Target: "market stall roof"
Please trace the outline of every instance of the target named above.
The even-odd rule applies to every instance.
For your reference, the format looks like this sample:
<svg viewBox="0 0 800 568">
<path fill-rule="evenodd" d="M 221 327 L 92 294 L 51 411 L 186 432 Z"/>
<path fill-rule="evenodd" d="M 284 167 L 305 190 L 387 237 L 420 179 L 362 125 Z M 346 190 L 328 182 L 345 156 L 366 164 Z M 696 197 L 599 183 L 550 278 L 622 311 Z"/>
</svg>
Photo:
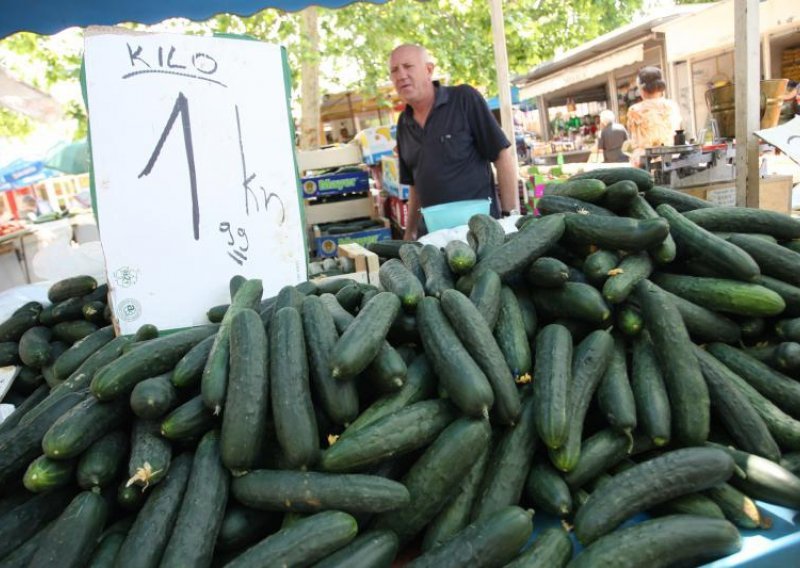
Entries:
<svg viewBox="0 0 800 568">
<path fill-rule="evenodd" d="M 320 119 L 322 123 L 337 120 L 349 119 L 356 115 L 379 111 L 389 113 L 402 104 L 393 87 L 389 85 L 380 89 L 379 96 L 370 96 L 363 93 L 352 91 L 324 95 L 320 110 Z"/>
<path fill-rule="evenodd" d="M 45 167 L 44 161 L 34 161 L 18 159 L 10 163 L 0 169 L 0 191 L 6 191 L 25 187 L 51 177 L 57 176 L 58 173 Z"/>
</svg>

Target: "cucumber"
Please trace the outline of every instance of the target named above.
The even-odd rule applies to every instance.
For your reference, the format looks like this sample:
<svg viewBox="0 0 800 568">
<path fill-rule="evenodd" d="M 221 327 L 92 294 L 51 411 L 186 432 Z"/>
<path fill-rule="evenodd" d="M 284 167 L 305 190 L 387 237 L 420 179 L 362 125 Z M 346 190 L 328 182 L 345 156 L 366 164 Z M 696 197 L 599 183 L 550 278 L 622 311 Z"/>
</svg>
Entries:
<svg viewBox="0 0 800 568">
<path fill-rule="evenodd" d="M 560 470 L 566 472 L 572 470 L 579 461 L 584 422 L 588 408 L 597 387 L 602 379 L 611 360 L 614 349 L 614 339 L 608 331 L 596 330 L 591 333 L 575 348 L 572 362 L 571 379 L 568 392 L 567 413 L 569 420 L 567 439 L 561 447 L 549 450 L 552 463 Z"/>
<path fill-rule="evenodd" d="M 542 215 L 545 216 L 562 213 L 573 213 L 603 216 L 615 216 L 613 212 L 599 205 L 589 203 L 569 196 L 555 195 L 550 194 L 543 196 L 537 200 L 537 208 Z"/>
<path fill-rule="evenodd" d="M 679 312 L 675 306 L 662 290 L 647 279 L 637 283 L 636 292 L 663 374 L 665 385 L 669 394 L 671 419 L 676 438 L 687 445 L 700 445 L 707 439 L 710 425 L 710 403 L 708 390 L 695 355 L 693 345 Z"/>
<path fill-rule="evenodd" d="M 488 517 L 504 507 L 519 503 L 531 466 L 537 443 L 535 401 L 529 396 L 523 405 L 519 421 L 515 426 L 503 428 L 491 453 L 488 466 L 474 505 L 472 513 L 472 521 Z"/>
<path fill-rule="evenodd" d="M 793 285 L 800 285 L 800 253 L 789 250 L 780 245 L 772 243 L 751 235 L 741 234 L 733 234 L 727 239 L 735 246 L 743 250 L 753 258 L 764 274 L 774 277 Z M 800 226 L 795 220 L 793 222 Z"/>
<path fill-rule="evenodd" d="M 47 534 L 52 523 L 46 525 L 34 535 L 3 558 L 0 562 L 0 568 L 26 568 L 33 556 L 40 547 Z"/>
<path fill-rule="evenodd" d="M 108 517 L 108 505 L 105 499 L 92 491 L 86 491 L 77 495 L 53 524 L 44 540 L 28 565 L 32 568 L 45 568 L 55 566 L 77 568 L 84 566 L 89 559 Z"/>
<path fill-rule="evenodd" d="M 612 304 L 618 304 L 624 302 L 632 292 L 637 283 L 650 275 L 653 269 L 653 265 L 650 256 L 647 252 L 641 252 L 627 256 L 611 271 L 603 286 L 602 293 L 605 300 Z"/>
<path fill-rule="evenodd" d="M 208 310 L 206 314 L 207 318 L 210 323 L 221 323 L 223 319 L 225 314 L 229 308 L 231 304 L 223 304 L 221 305 L 214 306 Z"/>
<path fill-rule="evenodd" d="M 556 195 L 570 197 L 582 201 L 592 203 L 599 203 L 603 201 L 607 190 L 605 183 L 599 180 L 593 179 L 576 179 L 562 182 L 549 184 L 545 185 L 545 195 Z"/>
<path fill-rule="evenodd" d="M 351 513 L 377 513 L 397 510 L 409 503 L 409 493 L 403 485 L 395 481 L 372 475 L 266 470 L 266 469 L 252 471 L 234 479 L 231 488 L 233 496 L 241 503 L 254 509 L 304 513 L 312 513 L 324 510 L 339 510 Z"/>
<path fill-rule="evenodd" d="M 7 366 L 16 366 L 19 362 L 19 346 L 17 342 L 8 341 L 0 343 L 0 366 L 4 367 Z"/>
<path fill-rule="evenodd" d="M 188 453 L 180 454 L 173 462 L 163 482 L 153 489 L 141 510 L 137 515 L 127 534 L 118 554 L 115 566 L 119 568 L 153 568 L 157 567 L 168 541 L 186 490 L 187 484 L 192 468 L 192 455 Z"/>
<path fill-rule="evenodd" d="M 474 456 L 478 455 L 489 445 L 490 429 L 487 421 L 465 418 L 458 419 L 445 429 L 414 464 L 402 480 L 410 495 L 410 500 L 407 505 L 393 512 L 380 514 L 376 518 L 374 528 L 391 530 L 397 534 L 401 542 L 406 541 L 423 529 L 458 490 L 458 482 L 468 473 L 474 462 Z"/>
<path fill-rule="evenodd" d="M 336 472 L 355 471 L 380 462 L 395 455 L 400 455 L 428 445 L 456 418 L 456 412 L 450 403 L 444 400 L 431 400 L 416 403 L 402 408 L 360 429 L 341 438 L 323 453 L 319 464 L 323 471 Z"/>
<path fill-rule="evenodd" d="M 143 343 L 140 347 L 126 353 L 96 373 L 91 383 L 92 393 L 101 401 L 112 400 L 129 394 L 135 385 L 145 379 L 171 371 L 177 362 L 195 345 L 210 335 L 216 332 L 217 326 L 210 325 L 193 328 Z"/>
<path fill-rule="evenodd" d="M 0 558 L 6 558 L 8 554 L 31 538 L 46 525 L 61 514 L 64 509 L 70 502 L 75 494 L 75 489 L 67 487 L 36 495 L 6 512 L 0 516 Z"/>
<path fill-rule="evenodd" d="M 425 285 L 425 273 L 420 263 L 419 254 L 422 247 L 407 243 L 399 247 L 399 258 L 408 270 L 418 279 L 421 284 Z"/>
<path fill-rule="evenodd" d="M 129 478 L 127 483 L 129 486 L 136 485 L 142 487 L 142 491 L 160 482 L 167 474 L 171 464 L 172 452 L 172 447 L 170 443 L 159 435 L 159 426 L 157 422 L 141 420 L 134 420 L 131 435 L 131 447 L 127 471 Z"/>
<path fill-rule="evenodd" d="M 583 442 L 579 462 L 573 470 L 564 475 L 564 479 L 572 489 L 580 488 L 584 485 L 624 459 L 635 449 L 636 440 L 625 434 L 609 428 L 598 432 Z"/>
<path fill-rule="evenodd" d="M 229 503 L 216 543 L 215 551 L 233 551 L 240 550 L 277 530 L 281 516 L 280 514 L 256 510 L 233 503 Z"/>
<path fill-rule="evenodd" d="M 337 292 L 335 296 L 340 305 L 351 314 L 355 314 L 361 303 L 363 292 L 355 282 L 352 285 L 346 286 Z M 302 315 L 302 304 L 299 306 L 291 306 L 298 310 Z M 276 303 L 276 310 L 283 306 Z"/>
<path fill-rule="evenodd" d="M 744 480 L 735 476 L 732 480 L 732 484 L 747 495 L 752 498 L 794 509 L 800 508 L 800 479 L 777 463 L 761 457 L 727 447 L 714 445 L 733 458 L 737 466 L 743 470 L 745 475 Z"/>
<path fill-rule="evenodd" d="M 50 341 L 52 333 L 49 328 L 41 326 L 34 326 L 23 333 L 20 339 L 18 348 L 19 358 L 23 364 L 36 369 L 39 369 L 48 363 L 51 357 L 51 346 Z"/>
<path fill-rule="evenodd" d="M 536 339 L 536 359 L 534 373 L 536 379 L 533 383 L 533 394 L 536 407 L 536 426 L 539 436 L 548 448 L 559 448 L 567 441 L 569 421 L 567 404 L 569 387 L 571 382 L 571 366 L 573 346 L 572 337 L 566 327 L 556 324 L 550 324 L 540 331 Z"/>
<path fill-rule="evenodd" d="M 233 317 L 241 310 L 247 308 L 255 309 L 259 307 L 263 291 L 262 281 L 258 279 L 252 279 L 241 285 L 232 301 L 231 305 L 217 331 L 214 343 L 208 356 L 201 380 L 201 391 L 205 404 L 217 415 L 221 412 L 225 400 L 227 384 L 230 349 L 230 327 Z M 180 354 L 179 359 L 187 353 L 189 349 L 205 338 L 205 335 Z M 176 364 L 177 360 L 172 362 L 172 367 Z"/>
<path fill-rule="evenodd" d="M 655 262 L 659 264 L 666 264 L 670 263 L 675 259 L 677 251 L 675 242 L 670 234 L 660 243 L 649 250 Z M 638 219 L 654 219 L 659 217 L 658 213 L 643 196 L 638 195 L 630 201 L 628 209 L 628 216 Z"/>
<path fill-rule="evenodd" d="M 432 245 L 425 245 L 420 249 L 419 256 L 420 264 L 425 274 L 425 288 L 426 294 L 439 298 L 443 291 L 448 289 L 452 289 L 454 284 L 446 256 L 440 249 Z"/>
<path fill-rule="evenodd" d="M 763 347 L 756 347 L 745 349 L 747 353 L 767 364 L 779 371 L 790 375 L 800 370 L 800 343 L 791 341 L 793 342 L 782 342 L 776 345 L 771 345 Z"/>
<path fill-rule="evenodd" d="M 494 401 L 494 395 L 489 382 L 484 373 L 471 357 L 446 319 L 438 300 L 426 296 L 417 308 L 417 316 L 420 334 L 428 357 L 438 376 L 440 386 L 444 388 L 455 405 L 467 415 L 476 417 L 486 416 Z"/>
<path fill-rule="evenodd" d="M 660 186 L 655 186 L 645 193 L 646 200 L 654 207 L 664 204 L 669 204 L 681 213 L 689 212 L 697 209 L 714 208 L 713 204 L 684 192 Z"/>
<path fill-rule="evenodd" d="M 594 324 L 601 325 L 607 323 L 611 316 L 611 311 L 601 294 L 596 288 L 588 284 L 573 282 L 568 282 L 561 288 L 541 289 L 537 290 L 533 297 L 534 302 L 537 312 L 552 318 L 572 318 Z"/>
<path fill-rule="evenodd" d="M 752 281 L 760 275 L 759 265 L 746 251 L 704 229 L 682 215 L 670 205 L 665 204 L 657 206 L 657 212 L 669 222 L 670 233 L 674 239 L 682 255 L 691 257 L 701 262 L 712 270 L 724 276 L 743 281 Z"/>
<path fill-rule="evenodd" d="M 105 487 L 114 481 L 121 466 L 128 454 L 128 442 L 126 433 L 120 430 L 116 430 L 105 435 L 93 443 L 81 456 L 78 462 L 76 475 L 78 484 L 81 488 L 86 490 L 96 487 Z"/>
<path fill-rule="evenodd" d="M 145 419 L 156 419 L 162 417 L 178 403 L 178 394 L 171 380 L 171 372 L 144 380 L 135 386 L 130 395 L 130 406 L 136 416 Z"/>
<path fill-rule="evenodd" d="M 205 405 L 202 396 L 198 395 L 175 409 L 162 420 L 160 428 L 162 437 L 172 441 L 183 440 L 199 437 L 216 425 L 216 419 L 212 412 Z"/>
<path fill-rule="evenodd" d="M 687 515 L 694 515 L 714 519 L 725 519 L 725 515 L 720 507 L 709 497 L 703 493 L 693 493 L 673 499 L 655 508 L 653 511 L 660 516 L 680 514 Z M 715 488 L 711 488 L 707 492 Z"/>
<path fill-rule="evenodd" d="M 39 312 L 28 310 L 23 310 L 18 313 L 13 315 L 9 318 L 0 324 L 0 343 L 7 342 L 15 342 L 19 340 L 26 330 L 39 324 Z M 44 322 L 40 322 L 45 326 Z"/>
<path fill-rule="evenodd" d="M 715 207 L 707 209 L 689 212 L 686 216 L 694 222 L 710 231 L 725 231 L 741 233 L 763 233 L 771 235 L 781 240 L 800 238 L 800 222 L 788 215 L 768 210 L 738 207 Z"/>
<path fill-rule="evenodd" d="M 664 290 L 666 294 L 678 310 L 691 337 L 699 342 L 716 341 L 727 343 L 735 343 L 741 340 L 741 329 L 734 321 L 718 313 Z"/>
<path fill-rule="evenodd" d="M 537 536 L 530 547 L 520 554 L 512 561 L 504 566 L 506 568 L 564 568 L 572 556 L 572 543 L 567 533 L 561 528 L 552 527 L 544 530 Z"/>
<path fill-rule="evenodd" d="M 762 520 L 758 507 L 754 501 L 726 482 L 715 487 L 710 488 L 704 492 L 720 507 L 728 520 L 740 528 L 749 529 L 756 529 L 761 527 Z"/>
<path fill-rule="evenodd" d="M 106 326 L 96 331 L 81 341 L 76 343 L 56 359 L 53 365 L 53 371 L 54 375 L 57 380 L 65 380 L 72 374 L 81 367 L 83 363 L 104 346 L 113 340 L 115 335 L 113 326 Z"/>
<path fill-rule="evenodd" d="M 601 288 L 609 276 L 609 274 L 619 263 L 620 257 L 616 252 L 600 249 L 587 256 L 582 269 L 588 281 L 595 286 Z"/>
<path fill-rule="evenodd" d="M 632 181 L 637 185 L 639 190 L 646 192 L 653 188 L 653 179 L 649 172 L 638 168 L 626 166 L 589 170 L 572 176 L 568 180 L 593 179 L 603 181 L 607 185 L 611 185 L 625 180 Z"/>
<path fill-rule="evenodd" d="M 723 451 L 711 448 L 688 448 L 667 452 L 658 457 L 639 464 L 615 476 L 607 483 L 595 490 L 584 505 L 578 511 L 575 518 L 575 531 L 580 543 L 587 545 L 613 530 L 624 520 L 655 505 L 676 497 L 712 487 L 729 479 L 734 469 L 734 460 Z"/>
<path fill-rule="evenodd" d="M 792 473 L 796 475 L 800 474 L 800 452 L 792 452 L 784 454 L 780 460 L 779 464 L 783 467 L 788 470 Z"/>
<path fill-rule="evenodd" d="M 487 270 L 477 277 L 469 294 L 470 299 L 475 305 L 483 316 L 490 329 L 494 330 L 500 310 L 500 300 L 502 284 L 498 274 L 491 270 Z"/>
<path fill-rule="evenodd" d="M 259 315 L 255 310 L 244 308 L 232 318 L 230 333 L 230 361 L 229 378 L 221 430 L 220 444 L 222 460 L 225 466 L 232 471 L 248 470 L 254 467 L 262 451 L 266 429 L 269 391 L 268 368 L 268 348 L 267 337 Z"/>
<path fill-rule="evenodd" d="M 106 403 L 100 401 L 93 397 L 89 397 L 72 408 L 56 421 L 47 431 L 42 439 L 42 447 L 45 455 L 53 459 L 67 459 L 78 456 L 94 442 L 110 431 L 122 425 L 128 419 L 127 401 L 121 399 Z"/>
<path fill-rule="evenodd" d="M 174 386 L 178 388 L 183 388 L 196 385 L 200 380 L 210 353 L 217 335 L 211 335 L 198 343 L 187 352 L 176 364 L 170 378 Z"/>
<path fill-rule="evenodd" d="M 146 496 L 139 487 L 133 485 L 129 486 L 125 480 L 118 487 L 116 497 L 117 502 L 125 511 L 136 512 L 140 510 L 146 500 Z"/>
<path fill-rule="evenodd" d="M 221 526 L 228 498 L 230 475 L 222 464 L 219 445 L 219 431 L 213 430 L 204 435 L 196 451 L 185 493 L 188 498 L 184 498 L 176 518 L 174 527 L 161 559 L 160 566 L 166 567 L 177 566 L 210 566 L 217 536 Z"/>
<path fill-rule="evenodd" d="M 671 439 L 671 432 L 672 418 L 669 400 L 662 371 L 657 360 L 656 354 L 649 333 L 645 333 L 634 340 L 632 360 L 632 375 L 631 386 L 635 402 L 639 424 L 643 431 L 656 446 L 666 445 Z"/>
<path fill-rule="evenodd" d="M 76 464 L 74 460 L 53 460 L 43 455 L 35 459 L 28 467 L 23 477 L 23 483 L 26 489 L 33 493 L 41 493 L 70 484 L 74 478 Z"/>
<path fill-rule="evenodd" d="M 366 368 L 375 358 L 382 347 L 389 329 L 400 309 L 400 301 L 394 293 L 385 292 L 377 295 L 363 308 L 338 340 L 333 351 L 330 364 L 332 377 L 336 379 L 347 379 L 355 376 Z"/>
<path fill-rule="evenodd" d="M 523 321 L 523 325 L 527 339 L 534 339 L 538 326 L 538 318 L 535 307 L 528 290 L 516 287 L 513 291 L 519 305 Z"/>
<path fill-rule="evenodd" d="M 623 217 L 607 217 L 592 215 L 569 214 L 565 218 L 565 226 L 564 237 L 570 242 L 578 244 L 594 245 L 604 249 L 634 252 L 645 250 L 653 247 L 661 243 L 669 233 L 669 225 L 665 219 L 654 219 L 640 220 Z"/>
<path fill-rule="evenodd" d="M 69 298 L 84 296 L 94 291 L 98 286 L 97 282 L 92 276 L 81 275 L 60 280 L 52 285 L 48 290 L 47 294 L 49 301 L 55 304 Z"/>
<path fill-rule="evenodd" d="M 775 326 L 775 329 L 779 337 L 785 340 L 800 341 L 800 318 L 793 318 L 791 319 L 783 319 L 778 321 Z"/>
<path fill-rule="evenodd" d="M 468 222 L 468 227 L 475 239 L 477 243 L 476 253 L 478 260 L 482 259 L 505 242 L 505 232 L 501 224 L 495 219 L 489 215 L 483 214 L 478 214 L 471 217 Z"/>
<path fill-rule="evenodd" d="M 94 551 L 88 564 L 88 568 L 106 568 L 114 566 L 115 560 L 126 535 L 118 533 L 111 533 L 101 538 Z"/>
<path fill-rule="evenodd" d="M 265 566 L 308 566 L 342 548 L 355 538 L 358 531 L 357 521 L 351 516 L 341 511 L 325 511 L 302 519 L 257 543 L 226 565 L 226 568 L 255 568 Z"/>
<path fill-rule="evenodd" d="M 449 268 L 455 274 L 461 275 L 470 272 L 477 261 L 476 254 L 469 245 L 462 241 L 455 240 L 448 243 L 444 250 Z"/>
<path fill-rule="evenodd" d="M 737 315 L 762 317 L 776 315 L 782 312 L 786 305 L 781 296 L 767 288 L 757 284 L 740 282 L 726 279 L 686 276 L 662 273 L 653 275 L 653 281 L 664 289 L 685 299 L 713 310 Z"/>
<path fill-rule="evenodd" d="M 785 308 L 781 315 L 785 317 L 796 317 L 800 316 L 800 288 L 777 279 L 762 275 L 762 277 L 756 281 L 756 283 L 778 294 L 784 300 Z"/>
<path fill-rule="evenodd" d="M 559 517 L 568 517 L 572 512 L 572 500 L 570 489 L 558 471 L 545 459 L 535 460 L 527 479 L 525 487 L 527 495 L 535 506 L 552 515 Z"/>
<path fill-rule="evenodd" d="M 697 565 L 712 559 L 726 556 L 741 549 L 741 538 L 735 526 L 728 521 L 687 515 L 674 515 L 646 521 L 617 531 L 601 538 L 581 553 L 569 564 L 570 568 L 587 568 L 599 566 L 613 566 L 621 568 L 632 568 L 636 566 L 663 567 L 678 565 Z"/>
<path fill-rule="evenodd" d="M 503 288 L 500 313 L 495 333 L 504 339 L 503 343 L 496 342 L 491 330 L 478 310 L 467 297 L 455 290 L 446 290 L 441 297 L 441 306 L 453 328 L 474 360 L 482 369 L 491 385 L 494 396 L 493 410 L 500 424 L 513 425 L 520 414 L 520 400 L 514 380 L 514 373 L 506 362 L 510 360 L 525 367 L 515 369 L 518 373 L 527 367 L 526 372 L 530 370 L 530 349 L 523 329 L 522 342 L 511 340 L 512 335 L 518 339 L 519 327 L 513 313 L 513 293 L 507 288 Z M 527 364 L 525 364 L 525 350 L 527 350 Z"/>
<path fill-rule="evenodd" d="M 555 258 L 546 257 L 542 257 L 532 262 L 526 274 L 528 282 L 535 287 L 546 288 L 555 288 L 562 287 L 567 281 L 569 277 L 569 267 L 563 262 Z"/>
<path fill-rule="evenodd" d="M 28 412 L 34 408 L 48 396 L 50 390 L 47 385 L 40 385 L 26 398 L 24 402 L 16 407 L 13 412 L 4 419 L 0 424 L 0 440 L 3 434 L 12 430 Z M 16 381 L 20 380 L 18 375 Z"/>
<path fill-rule="evenodd" d="M 623 432 L 631 432 L 636 428 L 637 422 L 635 399 L 628 374 L 627 358 L 625 341 L 619 334 L 614 335 L 614 347 L 609 364 L 597 390 L 597 399 L 599 407 L 605 416 L 608 423 L 614 428 Z"/>
<path fill-rule="evenodd" d="M 347 568 L 352 566 L 375 567 L 389 567 L 395 559 L 399 546 L 399 541 L 396 535 L 390 531 L 379 531 L 375 530 L 363 533 L 341 549 L 314 565 L 314 568 Z"/>
<path fill-rule="evenodd" d="M 401 302 L 403 309 L 407 311 L 414 311 L 424 296 L 425 292 L 422 282 L 398 259 L 391 259 L 380 266 L 379 273 L 380 283 L 384 290 L 392 292 L 398 296 Z"/>
<path fill-rule="evenodd" d="M 270 352 L 269 356 L 270 394 L 272 413 L 278 442 L 288 464 L 295 468 L 311 466 L 317 459 L 319 450 L 318 430 L 312 403 L 309 382 L 308 362 L 300 314 L 293 308 L 282 308 L 275 313 L 270 327 L 269 344 Z M 336 376 L 332 369 L 332 376 Z"/>
<path fill-rule="evenodd" d="M 506 286 L 501 289 L 500 296 L 500 308 L 497 321 L 494 330 L 494 337 L 514 378 L 517 379 L 529 373 L 532 367 L 530 346 L 520 305 L 512 289 Z"/>
<path fill-rule="evenodd" d="M 89 387 L 96 373 L 101 369 L 120 357 L 125 347 L 131 343 L 131 337 L 120 336 L 111 340 L 89 356 L 65 381 L 54 390 L 55 393 L 61 390 L 75 390 Z"/>
<path fill-rule="evenodd" d="M 633 200 L 639 197 L 639 189 L 635 182 L 628 180 L 621 180 L 607 186 L 605 195 L 603 197 L 602 204 L 613 211 L 620 213 L 627 212 Z"/>
<path fill-rule="evenodd" d="M 479 567 L 500 566 L 513 559 L 530 536 L 533 527 L 532 518 L 532 511 L 526 511 L 515 505 L 500 509 L 487 517 L 480 519 L 469 525 L 445 543 L 421 555 L 409 564 L 409 568 L 434 568 L 468 566 Z"/>
</svg>

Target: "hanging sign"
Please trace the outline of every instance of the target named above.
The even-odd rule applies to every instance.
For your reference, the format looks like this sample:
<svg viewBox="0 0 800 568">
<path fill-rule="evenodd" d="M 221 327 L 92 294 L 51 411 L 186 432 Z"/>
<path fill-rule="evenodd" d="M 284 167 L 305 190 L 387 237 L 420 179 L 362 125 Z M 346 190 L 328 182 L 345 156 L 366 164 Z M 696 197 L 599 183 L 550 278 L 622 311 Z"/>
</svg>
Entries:
<svg viewBox="0 0 800 568">
<path fill-rule="evenodd" d="M 756 131 L 755 134 L 766 142 L 779 149 L 792 159 L 796 163 L 800 166 L 800 117 L 795 116 L 792 120 L 773 128 Z"/>
<path fill-rule="evenodd" d="M 302 211 L 294 153 L 293 129 L 287 98 L 289 80 L 284 50 L 277 46 L 241 39 L 139 33 L 104 29 L 85 36 L 85 82 L 89 116 L 96 212 L 105 259 L 112 308 L 121 333 L 128 335 L 147 322 L 165 330 L 207 323 L 206 309 L 230 301 L 228 283 L 235 274 L 263 280 L 265 297 L 275 294 L 282 286 L 306 280 L 307 263 Z"/>
</svg>

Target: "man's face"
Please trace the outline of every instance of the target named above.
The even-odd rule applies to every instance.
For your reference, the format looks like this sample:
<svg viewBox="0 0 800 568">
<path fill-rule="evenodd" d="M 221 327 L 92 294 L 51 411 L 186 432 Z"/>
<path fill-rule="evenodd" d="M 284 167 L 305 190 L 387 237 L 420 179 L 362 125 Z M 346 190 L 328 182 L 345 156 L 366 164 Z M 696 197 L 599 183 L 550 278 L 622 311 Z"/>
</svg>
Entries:
<svg viewBox="0 0 800 568">
<path fill-rule="evenodd" d="M 390 60 L 390 77 L 399 96 L 404 102 L 412 104 L 423 99 L 431 87 L 433 63 L 426 63 L 422 51 L 409 47 L 403 47 L 392 53 Z"/>
</svg>

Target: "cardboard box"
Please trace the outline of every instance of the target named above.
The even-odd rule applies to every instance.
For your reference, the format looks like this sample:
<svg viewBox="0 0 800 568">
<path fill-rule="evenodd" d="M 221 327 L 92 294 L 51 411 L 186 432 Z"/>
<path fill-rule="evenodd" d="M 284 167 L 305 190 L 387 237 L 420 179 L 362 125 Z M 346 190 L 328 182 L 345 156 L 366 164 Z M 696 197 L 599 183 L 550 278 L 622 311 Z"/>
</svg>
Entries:
<svg viewBox="0 0 800 568">
<path fill-rule="evenodd" d="M 393 196 L 390 196 L 388 206 L 389 212 L 388 212 L 390 220 L 394 221 L 400 228 L 404 229 L 407 227 L 408 215 L 408 202 Z"/>
<path fill-rule="evenodd" d="M 396 126 L 384 125 L 363 130 L 357 134 L 355 138 L 361 148 L 364 163 L 371 165 L 378 164 L 383 156 L 392 155 L 396 144 Z"/>
<path fill-rule="evenodd" d="M 301 183 L 303 190 L 304 199 L 313 199 L 324 196 L 339 195 L 353 193 L 366 193 L 370 189 L 368 172 L 361 170 L 339 173 L 321 175 L 301 178 Z"/>
<path fill-rule="evenodd" d="M 390 239 L 391 237 L 391 232 L 389 220 L 384 218 L 380 218 L 383 224 L 383 227 L 376 227 L 349 233 L 330 235 L 326 234 L 318 225 L 313 226 L 316 255 L 320 257 L 331 257 L 338 256 L 338 247 L 343 244 L 352 243 L 357 243 L 363 246 L 373 242 Z"/>
<path fill-rule="evenodd" d="M 407 200 L 409 196 L 409 186 L 405 184 L 401 184 L 399 178 L 399 161 L 395 155 L 381 157 L 382 175 L 382 183 L 383 189 L 391 195 L 400 199 Z"/>
</svg>

